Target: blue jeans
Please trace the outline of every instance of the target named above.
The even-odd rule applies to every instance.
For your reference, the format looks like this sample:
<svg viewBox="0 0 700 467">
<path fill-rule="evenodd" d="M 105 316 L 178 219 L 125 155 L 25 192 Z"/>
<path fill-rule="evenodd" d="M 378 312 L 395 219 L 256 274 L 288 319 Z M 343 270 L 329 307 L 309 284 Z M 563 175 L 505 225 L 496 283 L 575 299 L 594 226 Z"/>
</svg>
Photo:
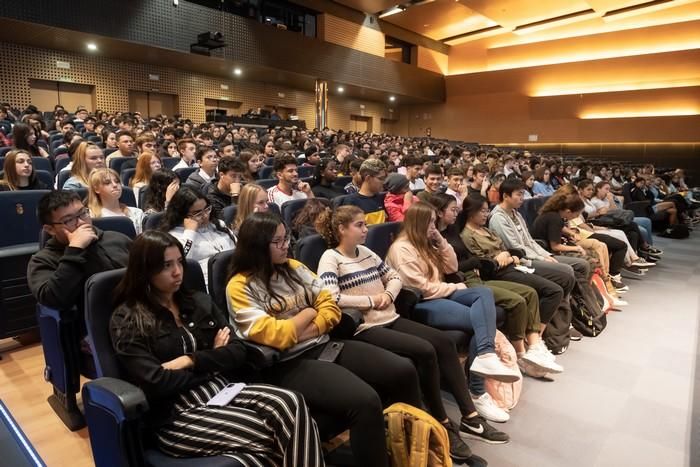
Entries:
<svg viewBox="0 0 700 467">
<path fill-rule="evenodd" d="M 447 298 L 422 301 L 415 306 L 413 316 L 418 321 L 438 329 L 453 330 L 459 330 L 474 334 L 470 341 L 469 348 L 469 366 L 477 355 L 496 352 L 494 342 L 496 331 L 496 310 L 492 291 L 485 287 L 474 287 L 456 291 Z M 478 396 L 484 393 L 484 383 L 482 378 L 470 375 L 470 390 Z"/>
<path fill-rule="evenodd" d="M 650 245 L 653 245 L 652 227 L 652 223 L 650 218 L 646 217 L 634 217 L 633 221 L 638 224 L 640 231 L 645 242 Z"/>
</svg>

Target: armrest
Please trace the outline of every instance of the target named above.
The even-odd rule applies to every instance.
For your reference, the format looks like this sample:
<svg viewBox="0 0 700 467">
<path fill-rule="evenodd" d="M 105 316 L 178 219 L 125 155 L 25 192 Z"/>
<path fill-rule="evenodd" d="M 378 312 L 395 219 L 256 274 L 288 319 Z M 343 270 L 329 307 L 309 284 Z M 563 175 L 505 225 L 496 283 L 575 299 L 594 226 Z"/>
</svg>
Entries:
<svg viewBox="0 0 700 467">
<path fill-rule="evenodd" d="M 549 251 L 549 247 L 545 241 L 541 239 L 534 239 L 535 242 L 544 249 L 548 251 Z"/>
<path fill-rule="evenodd" d="M 92 407 L 97 406 L 102 410 L 111 413 L 117 421 L 127 421 L 139 419 L 144 413 L 148 411 L 148 403 L 142 390 L 134 385 L 123 380 L 109 377 L 103 377 L 87 382 L 83 387 L 83 400 Z"/>
<path fill-rule="evenodd" d="M 407 286 L 404 286 L 395 300 L 394 304 L 397 311 L 400 315 L 409 319 L 411 318 L 412 312 L 415 305 L 421 301 L 423 297 L 423 295 L 421 291 L 415 288 Z"/>
<path fill-rule="evenodd" d="M 260 369 L 267 368 L 279 361 L 280 355 L 279 351 L 271 347 L 265 345 L 259 344 L 245 340 L 242 340 L 247 350 L 247 360 L 250 365 L 256 369 Z"/>
<path fill-rule="evenodd" d="M 363 318 L 363 314 L 359 309 L 349 308 L 343 308 L 340 321 L 331 331 L 329 334 L 331 338 L 342 339 L 351 339 L 354 335 Z"/>
</svg>

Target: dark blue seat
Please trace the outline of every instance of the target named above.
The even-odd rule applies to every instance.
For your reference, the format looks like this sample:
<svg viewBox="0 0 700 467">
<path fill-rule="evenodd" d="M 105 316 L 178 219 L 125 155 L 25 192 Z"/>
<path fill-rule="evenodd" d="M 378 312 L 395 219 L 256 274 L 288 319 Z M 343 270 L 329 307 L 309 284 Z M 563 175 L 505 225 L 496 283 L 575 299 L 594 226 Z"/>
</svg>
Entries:
<svg viewBox="0 0 700 467">
<path fill-rule="evenodd" d="M 223 209 L 223 213 L 222 217 L 224 222 L 227 226 L 231 226 L 231 225 L 235 219 L 237 212 L 237 205 L 234 204 L 226 207 Z"/>
<path fill-rule="evenodd" d="M 314 171 L 315 167 L 313 166 L 299 166 L 298 169 L 298 176 L 301 178 L 309 177 L 313 176 Z"/>
<path fill-rule="evenodd" d="M 7 153 L 13 149 L 13 147 L 9 146 L 8 147 L 4 147 L 0 148 L 0 157 L 4 157 Z M 4 164 L 4 158 L 1 162 Z M 1 163 L 0 165 L 2 165 Z"/>
<path fill-rule="evenodd" d="M 183 467 L 192 466 L 215 467 L 241 467 L 240 462 L 223 456 L 194 458 L 174 458 L 166 455 L 144 442 L 142 437 L 141 420 L 148 410 L 148 404 L 142 391 L 137 387 L 120 379 L 121 373 L 112 345 L 108 329 L 113 307 L 111 301 L 103 298 L 111 295 L 124 273 L 124 269 L 95 274 L 86 284 L 86 322 L 93 349 L 96 372 L 99 378 L 85 384 L 83 388 L 83 401 L 95 465 L 101 466 L 116 466 L 139 465 L 157 467 Z M 188 259 L 184 283 L 188 289 L 205 291 L 203 275 L 197 262 Z"/>
<path fill-rule="evenodd" d="M 334 209 L 344 204 L 344 200 L 349 196 L 352 196 L 349 194 L 347 195 L 343 195 L 337 196 L 334 198 L 332 200 L 333 207 Z"/>
<path fill-rule="evenodd" d="M 532 227 L 536 218 L 539 214 L 539 211 L 549 197 L 541 197 L 539 198 L 533 198 L 525 200 L 521 206 L 518 210 L 521 214 L 525 220 L 528 228 L 528 230 L 532 231 Z"/>
<path fill-rule="evenodd" d="M 299 211 L 303 209 L 309 199 L 297 199 L 285 202 L 281 207 L 281 211 L 282 217 L 284 221 L 288 226 L 292 226 L 292 222 Z"/>
<path fill-rule="evenodd" d="M 352 177 L 350 176 L 341 176 L 336 178 L 336 179 L 333 183 L 333 185 L 340 188 L 344 188 L 346 185 L 352 181 Z"/>
<path fill-rule="evenodd" d="M 199 170 L 197 167 L 188 167 L 186 168 L 181 168 L 176 170 L 175 172 L 178 176 L 180 180 L 181 184 L 185 184 L 187 180 L 190 175 L 195 172 Z"/>
<path fill-rule="evenodd" d="M 71 161 L 72 160 L 68 157 L 64 158 L 61 158 L 56 160 L 56 165 L 55 169 L 56 173 L 60 173 L 60 171 L 68 165 Z"/>
<path fill-rule="evenodd" d="M 54 183 L 54 178 L 52 173 L 44 170 L 34 170 L 35 173 L 38 179 L 49 187 L 52 187 Z"/>
<path fill-rule="evenodd" d="M 110 168 L 116 171 L 117 173 L 121 174 L 122 168 L 122 167 L 126 162 L 135 159 L 132 157 L 115 157 L 111 159 L 110 158 L 109 167 Z"/>
<path fill-rule="evenodd" d="M 276 179 L 260 179 L 255 181 L 255 183 L 267 190 L 268 189 L 278 184 L 278 180 Z"/>
<path fill-rule="evenodd" d="M 274 163 L 274 157 L 269 157 L 265 159 L 264 165 L 268 166 L 272 166 Z"/>
<path fill-rule="evenodd" d="M 135 168 L 130 168 L 128 169 L 124 169 L 120 174 L 121 181 L 122 185 L 127 186 L 129 186 L 131 180 L 135 174 L 136 170 Z"/>
<path fill-rule="evenodd" d="M 70 170 L 64 170 L 58 173 L 57 189 L 61 190 L 66 181 L 70 178 L 72 174 Z"/>
<path fill-rule="evenodd" d="M 137 207 L 135 196 L 134 192 L 132 188 L 128 186 L 122 186 L 122 193 L 120 198 L 120 202 L 128 206 L 133 207 Z"/>
<path fill-rule="evenodd" d="M 104 231 L 114 231 L 122 233 L 132 239 L 136 237 L 135 227 L 131 219 L 125 216 L 121 217 L 115 216 L 113 217 L 105 217 L 92 219 L 93 225 Z"/>
<path fill-rule="evenodd" d="M 37 208 L 39 201 L 50 190 L 30 190 L 26 191 L 12 191 L 0 192 L 0 217 L 6 226 L 12 226 L 1 230 L 0 235 L 0 248 L 9 247 L 31 243 L 38 245 L 39 239 L 39 233 L 42 227 L 37 217 Z"/>
<path fill-rule="evenodd" d="M 118 148 L 105 148 L 103 152 L 105 156 L 106 157 L 112 153 L 118 150 Z"/>
<path fill-rule="evenodd" d="M 53 173 L 53 167 L 50 160 L 42 157 L 32 157 L 32 165 L 35 170 L 43 170 L 48 172 Z"/>
<path fill-rule="evenodd" d="M 174 157 L 163 157 L 162 156 L 161 161 L 163 168 L 171 169 L 171 170 L 180 162 L 180 158 Z"/>
<path fill-rule="evenodd" d="M 314 272 L 318 271 L 318 266 L 322 255 L 328 247 L 324 239 L 318 234 L 313 234 L 301 238 L 295 245 L 294 257 L 305 265 Z"/>
<path fill-rule="evenodd" d="M 381 258 L 385 258 L 391 244 L 395 239 L 399 232 L 402 224 L 401 222 L 388 222 L 381 224 L 377 224 L 369 226 L 365 243 L 365 246 L 372 250 L 374 252 Z"/>
<path fill-rule="evenodd" d="M 273 203 L 268 203 L 268 207 L 270 212 L 275 214 L 280 217 L 281 217 L 281 213 L 280 208 L 277 204 Z"/>
<path fill-rule="evenodd" d="M 144 221 L 144 230 L 157 230 L 159 227 L 166 212 L 157 212 L 159 213 L 154 213 L 147 215 Z"/>
<path fill-rule="evenodd" d="M 273 166 L 265 165 L 264 165 L 259 169 L 258 173 L 258 177 L 261 179 L 265 179 L 270 178 L 273 173 Z"/>
</svg>

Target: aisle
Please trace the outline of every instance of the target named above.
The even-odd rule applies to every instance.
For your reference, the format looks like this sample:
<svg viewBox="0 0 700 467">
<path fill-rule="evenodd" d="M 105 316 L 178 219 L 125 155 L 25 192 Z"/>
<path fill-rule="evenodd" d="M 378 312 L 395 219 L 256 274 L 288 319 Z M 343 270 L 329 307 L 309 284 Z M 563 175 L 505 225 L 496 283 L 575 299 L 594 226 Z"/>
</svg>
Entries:
<svg viewBox="0 0 700 467">
<path fill-rule="evenodd" d="M 624 297 L 630 304 L 623 312 L 609 315 L 607 329 L 599 336 L 572 343 L 568 352 L 557 359 L 566 369 L 553 383 L 526 378 L 522 397 L 509 422 L 499 426 L 512 437 L 508 445 L 491 446 L 477 441 L 469 442 L 472 449 L 487 459 L 492 467 L 657 466 L 690 466 L 690 451 L 694 382 L 700 386 L 700 374 L 694 374 L 698 352 L 698 317 L 700 288 L 700 232 L 693 232 L 690 239 L 670 241 L 660 238 L 656 245 L 665 250 L 664 259 L 641 280 L 626 280 L 631 289 Z M 450 404 L 450 415 L 458 418 L 455 404 Z M 694 442 L 700 450 L 700 439 Z"/>
</svg>

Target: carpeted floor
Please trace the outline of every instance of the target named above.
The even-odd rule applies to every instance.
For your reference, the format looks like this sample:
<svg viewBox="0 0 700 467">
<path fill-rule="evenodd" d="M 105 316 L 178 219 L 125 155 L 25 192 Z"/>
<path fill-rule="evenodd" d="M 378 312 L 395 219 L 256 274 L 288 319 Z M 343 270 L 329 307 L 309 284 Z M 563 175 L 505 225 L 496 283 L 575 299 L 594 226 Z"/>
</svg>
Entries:
<svg viewBox="0 0 700 467">
<path fill-rule="evenodd" d="M 700 285 L 700 232 L 693 232 L 687 240 L 658 239 L 656 245 L 666 251 L 663 260 L 641 280 L 626 279 L 631 289 L 623 298 L 631 304 L 622 312 L 609 315 L 607 329 L 599 336 L 572 343 L 568 352 L 557 359 L 566 369 L 553 383 L 526 378 L 520 403 L 512 412 L 511 421 L 498 426 L 512 436 L 509 444 L 492 446 L 476 441 L 469 442 L 473 451 L 488 460 L 492 467 L 574 467 L 578 466 L 643 467 L 700 466 L 700 343 L 698 338 Z M 448 403 L 448 410 L 453 419 L 458 420 L 458 412 L 454 403 Z"/>
</svg>

